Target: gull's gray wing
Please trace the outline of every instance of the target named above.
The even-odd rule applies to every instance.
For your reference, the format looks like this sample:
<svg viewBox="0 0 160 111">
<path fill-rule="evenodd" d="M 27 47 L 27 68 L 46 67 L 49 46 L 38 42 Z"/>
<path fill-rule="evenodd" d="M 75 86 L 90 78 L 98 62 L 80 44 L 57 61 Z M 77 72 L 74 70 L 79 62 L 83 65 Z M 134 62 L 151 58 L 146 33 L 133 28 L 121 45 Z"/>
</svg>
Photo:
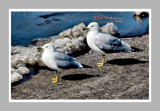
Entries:
<svg viewBox="0 0 160 111">
<path fill-rule="evenodd" d="M 63 53 L 56 51 L 58 52 L 53 53 L 55 54 L 54 58 L 55 56 L 55 60 L 58 67 L 63 69 L 78 68 L 82 68 L 83 67 L 78 61 L 78 60 Z"/>
<path fill-rule="evenodd" d="M 67 55 L 67 54 L 57 51 L 53 53 L 55 54 L 54 55 L 55 59 L 65 61 L 65 60 L 70 61 L 76 61 L 78 60 L 74 58 Z"/>
<path fill-rule="evenodd" d="M 126 43 L 120 40 L 120 39 L 113 36 L 109 34 L 101 33 L 100 32 L 97 36 L 97 38 L 95 40 L 95 44 L 98 48 L 107 53 L 122 52 L 131 52 L 131 50 L 130 46 Z"/>
</svg>

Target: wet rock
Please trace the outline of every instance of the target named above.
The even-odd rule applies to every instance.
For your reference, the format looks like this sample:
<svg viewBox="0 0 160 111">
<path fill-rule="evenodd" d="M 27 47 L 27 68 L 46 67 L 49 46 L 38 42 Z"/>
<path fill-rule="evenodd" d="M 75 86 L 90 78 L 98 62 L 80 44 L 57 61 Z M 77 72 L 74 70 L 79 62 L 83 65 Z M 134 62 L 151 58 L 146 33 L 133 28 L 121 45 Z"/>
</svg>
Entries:
<svg viewBox="0 0 160 111">
<path fill-rule="evenodd" d="M 42 23 L 36 25 L 39 26 L 43 26 L 51 23 L 51 21 L 50 20 L 46 20 Z"/>
</svg>

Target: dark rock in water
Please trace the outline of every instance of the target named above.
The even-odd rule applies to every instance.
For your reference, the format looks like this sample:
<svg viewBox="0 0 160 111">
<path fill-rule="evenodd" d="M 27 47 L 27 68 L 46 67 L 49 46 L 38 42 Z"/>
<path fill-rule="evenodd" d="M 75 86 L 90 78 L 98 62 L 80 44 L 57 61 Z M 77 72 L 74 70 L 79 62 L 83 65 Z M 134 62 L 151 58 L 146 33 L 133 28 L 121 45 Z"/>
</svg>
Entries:
<svg viewBox="0 0 160 111">
<path fill-rule="evenodd" d="M 55 21 L 64 21 L 62 19 L 52 18 L 54 22 Z"/>
<path fill-rule="evenodd" d="M 45 20 L 44 23 L 37 24 L 37 26 L 43 26 L 51 23 L 51 21 L 49 20 Z"/>
</svg>

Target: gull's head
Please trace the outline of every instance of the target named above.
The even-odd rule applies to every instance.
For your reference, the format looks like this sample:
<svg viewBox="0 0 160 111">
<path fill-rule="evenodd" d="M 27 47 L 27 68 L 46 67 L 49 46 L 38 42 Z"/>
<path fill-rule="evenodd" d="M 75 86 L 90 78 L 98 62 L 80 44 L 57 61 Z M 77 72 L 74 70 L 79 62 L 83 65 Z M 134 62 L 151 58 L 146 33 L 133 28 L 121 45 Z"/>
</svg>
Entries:
<svg viewBox="0 0 160 111">
<path fill-rule="evenodd" d="M 88 27 L 89 31 L 99 31 L 99 24 L 96 22 L 92 22 L 88 25 L 87 29 Z"/>
<path fill-rule="evenodd" d="M 55 50 L 54 46 L 52 42 L 45 44 L 41 47 L 36 48 L 39 50 L 43 49 L 45 51 L 54 51 Z"/>
</svg>

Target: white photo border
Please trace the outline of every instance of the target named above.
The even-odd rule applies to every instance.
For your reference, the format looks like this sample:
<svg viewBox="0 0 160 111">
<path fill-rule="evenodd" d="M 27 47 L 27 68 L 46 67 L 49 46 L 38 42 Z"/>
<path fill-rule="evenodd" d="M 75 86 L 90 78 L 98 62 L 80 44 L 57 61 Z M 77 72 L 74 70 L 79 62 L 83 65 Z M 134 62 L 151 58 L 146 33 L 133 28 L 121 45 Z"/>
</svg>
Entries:
<svg viewBox="0 0 160 111">
<path fill-rule="evenodd" d="M 9 80 L 8 78 L 9 86 L 9 102 L 59 102 L 57 103 L 62 102 L 88 102 L 92 103 L 97 102 L 115 102 L 113 103 L 121 102 L 125 103 L 134 102 L 134 103 L 136 102 L 140 103 L 147 102 L 151 102 L 151 89 L 152 91 L 151 84 L 152 84 L 151 77 L 151 62 L 152 64 L 151 57 L 151 9 L 9 9 Z M 38 11 L 45 12 L 60 11 L 58 12 L 64 11 L 71 12 L 84 11 L 82 12 L 88 11 L 88 12 L 92 11 L 90 12 L 97 11 L 99 12 L 104 11 L 120 12 L 125 11 L 125 12 L 134 11 L 148 11 L 149 13 L 149 99 L 145 100 L 138 100 L 140 99 L 135 100 L 137 99 L 131 100 L 132 99 L 128 100 L 102 100 L 92 99 L 86 100 L 88 99 L 84 100 L 61 100 L 63 99 L 55 100 L 12 100 L 11 97 L 11 12 L 17 12 L 20 11 L 29 11 L 36 12 Z"/>
</svg>

